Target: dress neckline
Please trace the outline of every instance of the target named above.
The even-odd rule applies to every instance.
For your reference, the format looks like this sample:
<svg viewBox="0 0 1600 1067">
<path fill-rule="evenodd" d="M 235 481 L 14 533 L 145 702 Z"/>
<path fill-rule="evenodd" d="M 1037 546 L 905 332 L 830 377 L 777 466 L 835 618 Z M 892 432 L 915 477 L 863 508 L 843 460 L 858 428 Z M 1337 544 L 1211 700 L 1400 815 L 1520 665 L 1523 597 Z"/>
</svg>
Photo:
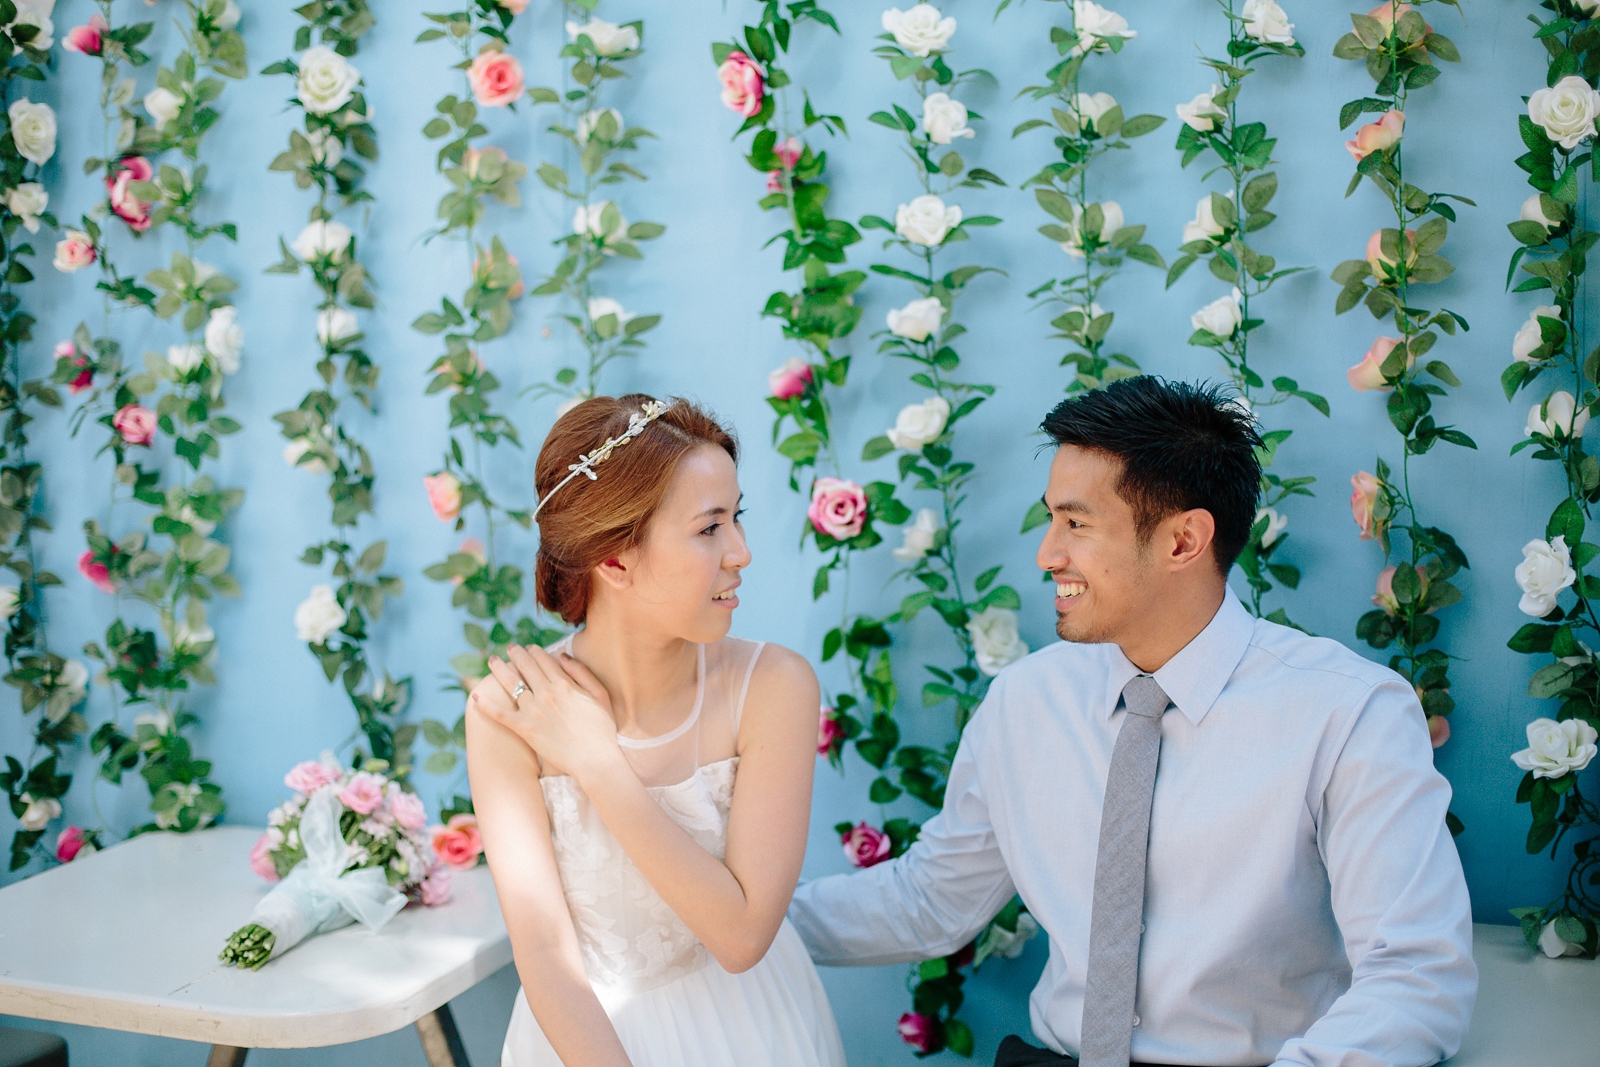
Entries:
<svg viewBox="0 0 1600 1067">
<path fill-rule="evenodd" d="M 707 769 L 738 762 L 741 757 L 737 754 L 697 766 L 690 776 L 678 782 L 646 787 L 647 792 L 654 793 L 680 788 L 699 781 Z M 541 775 L 538 780 L 542 787 L 545 782 L 566 781 L 576 784 L 576 780 L 569 774 Z"/>
<path fill-rule="evenodd" d="M 618 734 L 616 739 L 620 747 L 638 750 L 652 748 L 667 744 L 679 738 L 695 725 L 701 715 L 705 692 L 706 657 L 704 644 L 696 644 L 697 658 L 695 702 L 689 715 L 676 727 L 666 733 L 645 738 L 631 738 Z M 571 655 L 575 631 L 558 643 L 557 647 L 563 646 L 567 654 Z"/>
</svg>

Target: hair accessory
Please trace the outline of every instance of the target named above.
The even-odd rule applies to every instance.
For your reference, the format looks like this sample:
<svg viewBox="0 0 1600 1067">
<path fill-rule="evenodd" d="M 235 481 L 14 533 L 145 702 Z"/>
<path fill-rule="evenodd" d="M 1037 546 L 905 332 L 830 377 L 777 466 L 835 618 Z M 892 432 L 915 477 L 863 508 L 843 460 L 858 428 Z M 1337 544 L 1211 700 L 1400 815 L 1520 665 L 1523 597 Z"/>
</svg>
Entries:
<svg viewBox="0 0 1600 1067">
<path fill-rule="evenodd" d="M 651 398 L 641 405 L 641 410 L 630 415 L 628 427 L 622 434 L 607 440 L 591 453 L 579 456 L 579 462 L 568 466 L 569 474 L 538 502 L 533 512 L 534 518 L 553 495 L 581 474 L 592 481 L 597 480 L 596 467 L 611 456 L 612 452 L 640 435 L 648 424 L 658 418 L 668 409 L 668 405 Z"/>
</svg>

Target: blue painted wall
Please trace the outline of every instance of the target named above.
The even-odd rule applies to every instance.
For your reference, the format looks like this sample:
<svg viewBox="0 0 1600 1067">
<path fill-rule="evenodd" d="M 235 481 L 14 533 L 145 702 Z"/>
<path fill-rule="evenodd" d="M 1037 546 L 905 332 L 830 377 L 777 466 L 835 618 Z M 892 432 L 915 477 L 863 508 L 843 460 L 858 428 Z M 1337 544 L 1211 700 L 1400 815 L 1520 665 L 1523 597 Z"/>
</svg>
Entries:
<svg viewBox="0 0 1600 1067">
<path fill-rule="evenodd" d="M 1459 271 L 1426 298 L 1464 312 L 1474 329 L 1439 349 L 1466 382 L 1440 412 L 1479 440 L 1479 452 L 1442 448 L 1415 465 L 1423 511 L 1458 538 L 1474 566 L 1458 579 L 1467 599 L 1444 619 L 1458 703 L 1451 742 L 1438 755 L 1468 830 L 1459 843 L 1480 921 L 1506 921 L 1506 907 L 1549 899 L 1560 870 L 1522 850 L 1527 814 L 1511 802 L 1525 723 L 1543 710 L 1524 695 L 1532 664 L 1503 645 L 1521 621 L 1511 570 L 1558 497 L 1556 471 L 1505 453 L 1520 436 L 1527 403 L 1507 404 L 1496 382 L 1513 334 L 1537 299 L 1503 293 L 1509 222 L 1529 191 L 1514 165 L 1520 97 L 1543 85 L 1544 60 L 1524 18 L 1534 3 L 1476 0 L 1461 19 L 1429 11 L 1467 59 L 1414 99 L 1407 126 L 1408 166 L 1424 186 L 1474 198 L 1445 249 Z M 602 16 L 647 19 L 646 55 L 612 99 L 628 118 L 657 132 L 637 160 L 652 179 L 619 194 L 627 216 L 668 225 L 640 263 L 608 268 L 604 284 L 631 309 L 666 314 L 643 357 L 610 370 L 609 388 L 694 395 L 738 426 L 748 445 L 742 472 L 753 555 L 737 631 L 814 652 L 839 613 L 837 600 L 809 601 L 811 562 L 793 559 L 804 503 L 785 486 L 785 464 L 766 447 L 765 373 L 794 352 L 756 311 L 779 282 L 777 253 L 759 247 L 780 225 L 755 207 L 763 182 L 728 139 L 738 120 L 719 104 L 708 48 L 756 10 L 748 1 L 662 5 L 606 0 Z M 225 443 L 219 479 L 249 492 L 225 533 L 245 596 L 214 607 L 220 685 L 196 696 L 198 751 L 214 760 L 233 822 L 260 822 L 283 793 L 281 774 L 293 762 L 350 739 L 354 716 L 294 636 L 291 613 L 317 577 L 295 557 L 328 528 L 323 481 L 285 467 L 272 413 L 294 406 L 313 381 L 313 301 L 308 280 L 261 273 L 304 223 L 309 200 L 266 166 L 287 141 L 289 80 L 254 76 L 224 93 L 222 122 L 207 139 L 212 217 L 238 220 L 239 243 L 210 242 L 201 254 L 242 281 L 236 300 L 248 335 L 243 370 L 228 383 L 230 410 L 246 428 Z M 1303 587 L 1282 602 L 1309 629 L 1349 641 L 1381 563 L 1375 546 L 1357 541 L 1346 504 L 1350 474 L 1397 450 L 1379 397 L 1350 393 L 1343 375 L 1382 329 L 1361 310 L 1335 319 L 1329 271 L 1388 219 L 1370 188 L 1342 199 L 1351 164 L 1336 122 L 1338 106 L 1371 86 L 1360 66 L 1331 58 L 1347 5 L 1289 4 L 1307 58 L 1263 61 L 1242 107 L 1280 138 L 1279 220 L 1260 240 L 1283 263 L 1317 268 L 1283 283 L 1264 303 L 1263 363 L 1333 400 L 1331 420 L 1299 408 L 1272 414 L 1297 428 L 1279 467 L 1318 476 L 1318 497 L 1286 508 Z M 361 234 L 382 309 L 365 320 L 369 349 L 383 366 L 380 416 L 356 421 L 378 464 L 376 521 L 408 590 L 376 627 L 375 660 L 416 680 L 411 717 L 456 718 L 458 696 L 441 690 L 461 637 L 447 588 L 420 575 L 457 541 L 428 511 L 419 479 L 438 465 L 446 437 L 445 403 L 422 392 L 437 347 L 407 324 L 466 277 L 466 249 L 422 240 L 443 187 L 420 129 L 437 97 L 460 88 L 443 46 L 414 46 L 422 0 L 386 0 L 360 55 L 384 155 L 368 181 L 376 199 Z M 1034 648 L 1054 639 L 1049 597 L 1033 576 L 1034 538 L 1014 533 L 1046 473 L 1030 431 L 1067 380 L 1046 321 L 1023 294 L 1066 266 L 1060 251 L 1033 231 L 1045 217 L 1015 186 L 1049 157 L 1043 134 L 1011 141 L 1010 128 L 1042 110 L 1014 96 L 1055 61 L 1046 30 L 1062 9 L 1032 2 L 992 19 L 992 4 L 957 3 L 956 67 L 985 66 L 1000 79 L 961 94 L 987 120 L 962 154 L 1008 179 L 1011 188 L 953 196 L 967 211 L 1005 217 L 948 258 L 1000 267 L 961 305 L 968 373 L 1002 388 L 964 428 L 960 450 L 983 461 L 962 541 L 964 559 L 1000 562 L 1025 599 L 1021 632 Z M 847 117 L 853 136 L 829 145 L 834 215 L 888 214 L 917 191 L 894 134 L 866 122 L 867 113 L 910 95 L 871 54 L 881 5 L 834 3 L 843 37 L 806 27 L 790 67 L 821 108 Z M 53 414 L 35 424 L 36 453 L 46 462 L 44 562 L 68 581 L 49 598 L 51 647 L 71 651 L 104 631 L 110 602 L 75 576 L 82 521 L 106 518 L 110 465 Z M 1216 52 L 1226 30 L 1211 0 L 1120 5 L 1140 35 L 1121 57 L 1091 62 L 1085 87 L 1112 92 L 1129 113 L 1164 113 L 1208 86 L 1194 43 Z M 1216 374 L 1210 352 L 1185 346 L 1191 312 L 1224 290 L 1199 269 L 1166 293 L 1159 272 L 1131 264 L 1101 301 L 1119 313 L 1114 338 L 1149 370 L 1191 380 Z M 1170 256 L 1201 192 L 1199 167 L 1179 169 L 1175 120 L 1096 170 L 1092 183 Z M 78 162 L 101 151 L 96 62 L 58 52 L 56 76 L 36 93 L 61 112 L 60 149 L 46 176 L 56 213 L 72 219 L 98 197 Z M 851 388 L 838 407 L 848 454 L 919 394 L 866 337 L 909 293 L 895 282 L 868 284 Z M 891 1026 L 906 1002 L 901 968 L 826 973 L 854 1064 L 907 1062 Z M 550 303 L 528 300 L 511 335 L 483 350 L 510 397 L 576 353 Z M 46 261 L 24 297 L 40 319 L 30 372 L 47 372 L 50 345 L 102 313 L 87 277 L 55 274 Z M 549 243 L 569 226 L 570 209 L 529 178 L 520 210 L 491 205 L 488 222 L 533 277 L 554 261 Z M 1037 944 L 1020 963 L 993 965 L 968 988 L 981 1051 L 1027 1022 L 1023 997 L 1043 959 Z M 842 778 L 820 767 L 808 876 L 846 868 L 829 827 L 838 820 L 878 816 L 864 801 L 869 770 L 852 757 Z M 145 817 L 144 785 L 95 786 L 86 752 L 66 812 L 74 823 L 125 827 Z M 199 1047 L 72 1030 L 75 1063 L 201 1063 Z M 512 41 L 533 85 L 559 81 L 560 7 L 537 2 L 516 23 Z M 552 418 L 551 402 L 511 404 L 530 451 L 497 453 L 493 478 L 508 500 L 526 501 L 532 452 Z M 252 71 L 286 55 L 296 21 L 287 3 L 245 5 Z M 491 1062 L 514 985 L 507 971 L 463 1009 L 480 1064 Z M 422 1062 L 405 1034 L 339 1052 L 261 1053 L 262 1064 Z M 491 115 L 496 142 L 529 164 L 561 152 L 539 113 Z M 175 327 L 121 314 L 114 326 L 132 354 L 178 341 Z M 887 551 L 858 565 L 856 603 L 888 609 Z M 124 259 L 150 270 L 178 246 L 173 233 L 155 233 Z M 925 614 L 907 640 L 940 658 L 946 638 Z M 171 3 L 157 5 L 156 55 L 176 51 Z M 20 751 L 27 735 L 17 715 L 0 715 L 0 752 Z M 907 709 L 908 733 L 937 738 L 944 715 Z M 57 36 L 89 15 L 84 0 L 61 0 Z M 455 783 L 419 777 L 430 804 Z M 104 689 L 93 690 L 91 724 L 110 713 Z M 874 262 L 871 240 L 851 250 L 853 266 Z M 887 477 L 886 460 L 857 474 Z"/>
</svg>

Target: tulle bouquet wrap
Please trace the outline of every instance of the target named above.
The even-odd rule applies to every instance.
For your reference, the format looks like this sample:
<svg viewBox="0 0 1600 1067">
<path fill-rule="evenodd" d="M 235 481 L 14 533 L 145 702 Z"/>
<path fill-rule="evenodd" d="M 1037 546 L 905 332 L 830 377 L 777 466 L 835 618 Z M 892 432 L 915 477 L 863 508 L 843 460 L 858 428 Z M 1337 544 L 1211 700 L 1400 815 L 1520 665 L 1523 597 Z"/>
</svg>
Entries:
<svg viewBox="0 0 1600 1067">
<path fill-rule="evenodd" d="M 342 769 L 329 752 L 319 761 L 301 762 L 285 776 L 285 783 L 296 795 L 268 815 L 268 829 L 251 850 L 251 867 L 265 878 L 279 883 L 257 904 L 247 923 L 231 935 L 218 957 L 227 964 L 257 969 L 311 935 L 359 922 L 376 931 L 413 899 L 431 907 L 449 900 L 449 871 L 435 857 L 424 830 L 427 819 L 422 802 L 389 777 L 383 761 L 372 761 L 359 771 Z"/>
</svg>

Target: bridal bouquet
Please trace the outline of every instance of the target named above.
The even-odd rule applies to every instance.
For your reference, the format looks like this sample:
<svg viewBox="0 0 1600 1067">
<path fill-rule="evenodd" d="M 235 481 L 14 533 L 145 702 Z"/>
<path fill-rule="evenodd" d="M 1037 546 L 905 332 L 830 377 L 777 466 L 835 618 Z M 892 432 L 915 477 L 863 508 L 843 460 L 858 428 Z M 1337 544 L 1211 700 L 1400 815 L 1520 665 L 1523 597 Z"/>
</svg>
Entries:
<svg viewBox="0 0 1600 1067">
<path fill-rule="evenodd" d="M 283 779 L 296 795 L 268 815 L 268 828 L 251 851 L 251 868 L 276 885 L 256 906 L 248 922 L 230 936 L 219 956 L 226 964 L 256 969 L 313 934 L 335 929 L 357 921 L 376 931 L 412 899 L 433 907 L 450 899 L 449 870 L 437 861 L 423 828 L 428 820 L 422 802 L 389 777 L 383 761 L 371 761 L 360 771 L 342 769 L 330 752 L 319 760 L 299 763 Z"/>
</svg>

